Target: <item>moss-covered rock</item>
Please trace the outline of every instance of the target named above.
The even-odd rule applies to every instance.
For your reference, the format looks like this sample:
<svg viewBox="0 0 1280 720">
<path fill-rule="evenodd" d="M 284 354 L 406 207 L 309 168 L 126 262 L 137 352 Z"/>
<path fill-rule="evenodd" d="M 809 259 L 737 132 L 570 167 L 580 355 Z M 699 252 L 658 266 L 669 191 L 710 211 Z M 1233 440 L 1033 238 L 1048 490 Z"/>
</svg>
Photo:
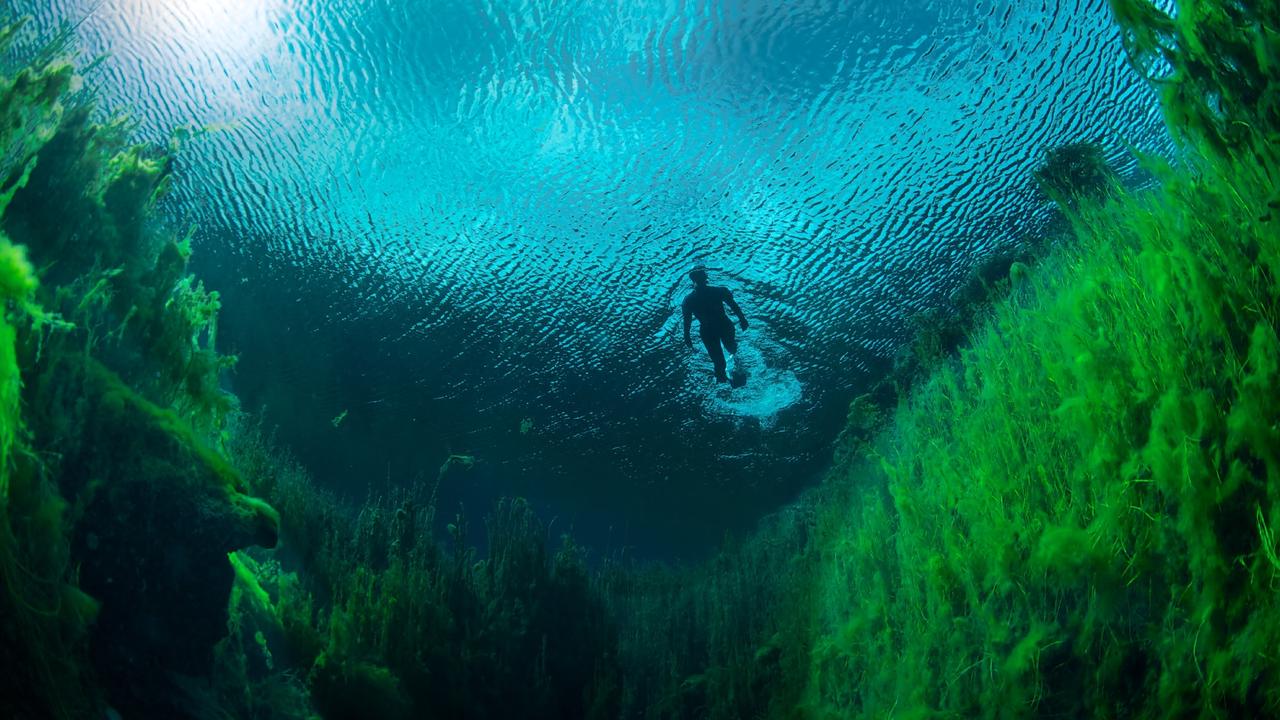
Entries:
<svg viewBox="0 0 1280 720">
<path fill-rule="evenodd" d="M 63 492 L 74 501 L 73 554 L 80 566 L 80 588 L 102 604 L 92 638 L 92 660 L 111 702 L 122 711 L 176 717 L 183 716 L 172 674 L 203 675 L 211 670 L 213 646 L 226 635 L 228 599 L 235 574 L 226 554 L 251 545 L 274 546 L 280 519 L 268 505 L 241 492 L 243 481 L 220 456 L 203 446 L 187 424 L 173 412 L 159 408 L 126 387 L 117 376 L 93 361 L 66 359 L 52 364 L 32 388 L 31 406 L 37 408 L 35 444 L 54 458 Z"/>
</svg>

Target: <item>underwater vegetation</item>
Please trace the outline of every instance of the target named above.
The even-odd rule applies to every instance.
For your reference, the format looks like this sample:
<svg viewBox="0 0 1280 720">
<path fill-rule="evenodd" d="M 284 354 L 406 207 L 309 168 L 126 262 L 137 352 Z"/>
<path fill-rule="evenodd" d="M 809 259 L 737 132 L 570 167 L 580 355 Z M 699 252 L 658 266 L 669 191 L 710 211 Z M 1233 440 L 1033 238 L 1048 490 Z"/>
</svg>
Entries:
<svg viewBox="0 0 1280 720">
<path fill-rule="evenodd" d="M 910 341 L 902 345 L 881 370 L 879 378 L 851 404 L 849 416 L 837 444 L 837 463 L 845 462 L 844 451 L 866 441 L 879 430 L 900 398 L 910 394 L 914 385 L 929 378 L 939 365 L 952 361 L 982 324 L 990 321 L 993 307 L 1023 287 L 1036 265 L 1059 245 L 1075 242 L 1071 216 L 1081 202 L 1095 204 L 1125 191 L 1124 181 L 1107 161 L 1102 146 L 1095 142 L 1078 142 L 1046 149 L 1041 161 L 1032 174 L 1032 181 L 1045 199 L 1053 199 L 1059 211 L 1034 233 L 1023 233 L 976 263 L 962 283 L 947 296 L 946 301 L 907 318 Z"/>
<path fill-rule="evenodd" d="M 1176 20 L 1140 0 L 1112 2 L 1134 62 L 1159 85 L 1170 126 L 1184 152 L 1173 164 L 1147 159 L 1160 185 L 1150 190 L 1060 202 L 1072 221 L 1076 240 L 1057 247 L 969 338 L 957 356 L 911 389 L 875 438 L 848 454 L 841 481 L 855 488 L 841 511 L 820 516 L 822 568 L 814 583 L 814 638 L 806 706 L 814 715 L 836 717 L 983 715 L 1263 717 L 1280 715 L 1276 648 L 1280 635 L 1274 527 L 1280 513 L 1279 394 L 1280 229 L 1276 223 L 1280 117 L 1277 101 L 1280 16 L 1274 3 L 1180 3 Z"/>
<path fill-rule="evenodd" d="M 285 687 L 288 676 L 297 676 L 297 687 L 324 718 L 403 717 L 507 717 L 516 706 L 524 717 L 617 717 L 619 697 L 616 634 L 580 549 L 565 536 L 557 548 L 550 547 L 547 529 L 522 500 L 502 501 L 487 520 L 488 553 L 482 558 L 466 545 L 466 519 L 458 514 L 448 525 L 448 537 L 438 541 L 429 530 L 435 525 L 435 487 L 452 472 L 463 472 L 447 460 L 434 482 L 370 501 L 355 513 L 313 487 L 305 472 L 254 431 L 239 429 L 232 456 L 253 469 L 260 488 L 282 511 L 282 553 L 243 552 L 233 556 L 241 580 L 232 602 L 232 623 L 237 629 L 221 652 L 226 671 L 214 688 Z M 279 712 L 268 703 L 271 693 L 247 693 L 239 717 L 273 717 Z"/>
<path fill-rule="evenodd" d="M 487 516 L 484 553 L 467 546 L 467 517 L 439 512 L 436 489 L 465 475 L 477 459 L 455 455 L 394 491 L 356 503 L 321 490 L 223 386 L 235 360 L 216 350 L 218 298 L 187 271 L 191 233 L 166 227 L 154 214 L 187 130 L 160 144 L 136 144 L 130 123 L 106 117 L 69 61 L 63 36 L 33 61 L 0 72 L 0 707 L 13 718 L 143 717 L 184 718 L 669 718 L 1023 716 L 1280 717 L 1280 548 L 1280 103 L 1280 9 L 1272 2 L 1182 2 L 1174 18 L 1143 0 L 1111 0 L 1134 66 L 1158 86 L 1178 156 L 1142 159 L 1153 185 L 1123 188 L 1093 142 L 1048 150 L 1034 181 L 1063 215 L 1049 236 L 979 267 L 948 314 L 917 319 L 918 335 L 886 380 L 853 403 L 827 480 L 704 563 L 683 568 L 596 557 L 551 529 L 520 499 L 503 500 Z M 22 24 L 0 31 L 6 44 Z"/>
<path fill-rule="evenodd" d="M 1042 193 L 1062 206 L 1074 209 L 1082 202 L 1099 200 L 1118 190 L 1119 179 L 1107 162 L 1102 148 L 1097 142 L 1078 142 L 1047 150 L 1041 164 L 1033 174 L 1036 185 Z"/>
<path fill-rule="evenodd" d="M 609 557 L 590 566 L 586 552 L 563 534 L 553 548 L 548 528 L 521 499 L 501 501 L 487 519 L 485 556 L 466 546 L 467 518 L 455 513 L 441 538 L 423 530 L 435 524 L 437 487 L 469 469 L 471 460 L 446 460 L 433 479 L 365 502 L 357 511 L 314 487 L 306 472 L 255 427 L 235 427 L 228 449 L 241 472 L 281 511 L 280 548 L 270 551 L 251 549 L 232 555 L 238 574 L 231 600 L 230 635 L 218 649 L 218 669 L 193 701 L 193 717 L 301 717 L 511 717 L 513 707 L 529 718 L 731 718 L 759 716 L 793 707 L 799 696 L 777 693 L 773 681 L 785 666 L 794 674 L 806 668 L 804 608 L 791 594 L 811 567 L 805 551 L 813 524 L 811 512 L 784 513 L 770 519 L 767 532 L 727 547 L 707 566 L 675 568 Z"/>
<path fill-rule="evenodd" d="M 246 485 L 217 448 L 231 397 L 219 389 L 218 372 L 231 364 L 213 349 L 212 323 L 218 300 L 185 272 L 189 244 L 147 219 L 167 183 L 169 149 L 127 143 L 131 128 L 124 121 L 93 122 L 94 106 L 70 63 L 46 59 L 5 75 L 0 84 L 4 152 L 0 198 L 0 287 L 5 305 L 0 331 L 0 413 L 0 648 L 0 694 L 10 717 L 88 717 L 106 700 L 127 716 L 172 715 L 178 705 L 170 674 L 208 672 L 214 645 L 226 634 L 227 602 L 234 576 L 226 552 L 255 544 L 274 545 L 279 517 L 267 504 L 244 493 Z M 7 44 L 20 29 L 20 22 L 0 33 Z M 61 48 L 51 46 L 42 56 L 57 57 Z"/>
</svg>

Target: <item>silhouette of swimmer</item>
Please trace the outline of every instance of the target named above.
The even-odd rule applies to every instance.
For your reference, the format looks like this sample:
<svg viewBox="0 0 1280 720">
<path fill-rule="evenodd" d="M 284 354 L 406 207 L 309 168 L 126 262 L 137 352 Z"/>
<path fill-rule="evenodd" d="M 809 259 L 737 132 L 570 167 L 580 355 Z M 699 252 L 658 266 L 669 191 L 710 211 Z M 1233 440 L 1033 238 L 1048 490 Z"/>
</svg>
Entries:
<svg viewBox="0 0 1280 720">
<path fill-rule="evenodd" d="M 736 315 L 743 330 L 748 328 L 747 319 L 727 288 L 718 286 L 708 286 L 706 271 L 697 268 L 688 274 L 694 285 L 694 290 L 687 295 L 682 304 L 685 345 L 692 347 L 690 331 L 692 317 L 697 317 L 699 324 L 699 334 L 706 349 L 713 362 L 717 381 L 727 383 L 725 349 L 731 354 L 736 353 L 738 345 L 734 326 L 724 311 L 723 305 L 727 304 Z"/>
</svg>

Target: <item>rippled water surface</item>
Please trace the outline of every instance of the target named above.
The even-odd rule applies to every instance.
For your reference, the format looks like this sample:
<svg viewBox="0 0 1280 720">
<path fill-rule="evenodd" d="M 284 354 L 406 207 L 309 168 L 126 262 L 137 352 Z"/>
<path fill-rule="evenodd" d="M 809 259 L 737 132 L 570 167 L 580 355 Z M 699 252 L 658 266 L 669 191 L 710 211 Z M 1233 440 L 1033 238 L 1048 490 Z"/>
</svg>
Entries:
<svg viewBox="0 0 1280 720">
<path fill-rule="evenodd" d="M 44 28 L 75 21 L 84 54 L 111 53 L 89 77 L 110 105 L 133 113 L 147 137 L 163 137 L 176 124 L 209 128 L 186 149 L 167 213 L 198 226 L 198 271 L 224 292 L 223 344 L 242 356 L 232 384 L 249 408 L 264 407 L 281 436 L 324 482 L 362 496 L 367 485 L 430 478 L 448 452 L 475 454 L 476 470 L 451 474 L 443 496 L 477 510 L 499 493 L 525 493 L 597 543 L 664 550 L 702 547 L 784 501 L 820 473 L 849 402 L 904 337 L 906 316 L 941 302 L 981 258 L 1032 233 L 1047 214 L 1028 177 L 1044 148 L 1084 139 L 1149 146 L 1160 136 L 1154 99 L 1129 70 L 1103 0 L 1025 2 L 774 0 L 707 2 L 156 0 L 9 2 Z M 696 262 L 733 291 L 753 323 L 742 338 L 753 381 L 742 393 L 716 389 L 706 356 L 687 351 L 680 340 L 679 305 Z"/>
</svg>

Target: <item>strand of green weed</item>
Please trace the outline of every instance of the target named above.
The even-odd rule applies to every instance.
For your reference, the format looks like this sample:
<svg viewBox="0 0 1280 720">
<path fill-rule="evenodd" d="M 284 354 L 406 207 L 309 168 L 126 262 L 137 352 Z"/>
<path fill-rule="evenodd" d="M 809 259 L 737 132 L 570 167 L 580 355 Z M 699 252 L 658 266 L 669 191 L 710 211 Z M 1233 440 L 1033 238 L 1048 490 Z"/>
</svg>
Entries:
<svg viewBox="0 0 1280 720">
<path fill-rule="evenodd" d="M 1261 542 L 1261 548 L 1265 558 L 1270 562 L 1275 572 L 1280 574 L 1280 557 L 1277 556 L 1275 539 L 1273 532 L 1267 523 L 1262 511 L 1261 505 L 1255 505 L 1257 526 Z"/>
</svg>

